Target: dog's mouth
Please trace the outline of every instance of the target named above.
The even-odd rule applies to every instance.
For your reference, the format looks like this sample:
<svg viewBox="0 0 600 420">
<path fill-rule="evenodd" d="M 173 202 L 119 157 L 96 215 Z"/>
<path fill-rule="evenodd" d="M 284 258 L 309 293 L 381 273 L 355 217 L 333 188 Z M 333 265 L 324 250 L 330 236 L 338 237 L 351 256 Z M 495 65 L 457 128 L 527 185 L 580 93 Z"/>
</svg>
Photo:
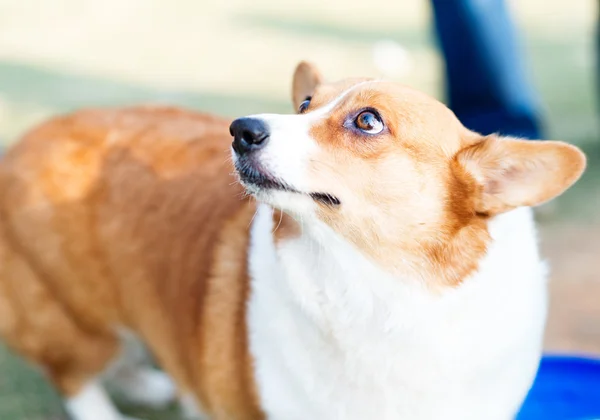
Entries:
<svg viewBox="0 0 600 420">
<path fill-rule="evenodd" d="M 309 194 L 310 197 L 314 200 L 323 204 L 330 206 L 338 206 L 342 203 L 341 202 L 336 196 L 326 193 L 314 193 L 314 192 Z"/>
<path fill-rule="evenodd" d="M 258 190 L 275 190 L 308 196 L 317 202 L 327 206 L 334 207 L 338 206 L 342 203 L 337 197 L 329 193 L 317 192 L 306 193 L 298 190 L 288 185 L 284 182 L 273 177 L 267 173 L 255 164 L 250 164 L 239 159 L 235 164 L 236 170 L 242 183 L 250 193 L 254 193 Z"/>
</svg>

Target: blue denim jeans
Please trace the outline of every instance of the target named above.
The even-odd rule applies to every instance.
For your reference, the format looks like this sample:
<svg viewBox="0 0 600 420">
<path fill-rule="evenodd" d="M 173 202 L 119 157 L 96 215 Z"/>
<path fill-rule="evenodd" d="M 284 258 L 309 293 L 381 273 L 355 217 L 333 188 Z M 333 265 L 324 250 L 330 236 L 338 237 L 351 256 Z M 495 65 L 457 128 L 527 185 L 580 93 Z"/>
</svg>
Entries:
<svg viewBox="0 0 600 420">
<path fill-rule="evenodd" d="M 436 31 L 445 61 L 448 104 L 465 126 L 483 134 L 497 133 L 534 139 L 540 138 L 539 108 L 535 93 L 526 75 L 524 64 L 518 45 L 516 29 L 511 21 L 505 0 L 432 0 Z"/>
</svg>

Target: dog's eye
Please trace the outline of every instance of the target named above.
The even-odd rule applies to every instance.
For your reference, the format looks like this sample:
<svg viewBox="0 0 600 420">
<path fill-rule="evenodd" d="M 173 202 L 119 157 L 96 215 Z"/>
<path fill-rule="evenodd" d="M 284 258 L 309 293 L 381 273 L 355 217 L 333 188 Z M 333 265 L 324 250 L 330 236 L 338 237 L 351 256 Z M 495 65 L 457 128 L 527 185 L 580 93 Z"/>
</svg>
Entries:
<svg viewBox="0 0 600 420">
<path fill-rule="evenodd" d="M 308 108 L 310 104 L 310 102 L 312 98 L 309 95 L 300 105 L 298 111 L 300 113 L 304 113 Z"/>
<path fill-rule="evenodd" d="M 356 118 L 354 122 L 355 126 L 360 130 L 366 133 L 371 134 L 377 134 L 384 130 L 384 124 L 379 115 L 372 111 L 362 111 Z"/>
</svg>

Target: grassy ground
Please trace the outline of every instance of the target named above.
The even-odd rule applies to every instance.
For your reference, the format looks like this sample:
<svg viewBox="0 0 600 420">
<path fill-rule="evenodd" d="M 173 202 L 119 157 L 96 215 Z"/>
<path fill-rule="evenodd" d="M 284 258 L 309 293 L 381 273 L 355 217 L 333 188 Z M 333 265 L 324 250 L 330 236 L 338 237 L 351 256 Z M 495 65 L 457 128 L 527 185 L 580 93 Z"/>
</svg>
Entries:
<svg viewBox="0 0 600 420">
<path fill-rule="evenodd" d="M 373 58 L 373 48 L 379 40 L 392 39 L 402 44 L 410 54 L 413 69 L 387 76 L 439 96 L 441 92 L 440 64 L 429 26 L 428 1 L 374 1 L 349 3 L 343 0 L 305 0 L 301 2 L 266 0 L 213 2 L 190 0 L 167 2 L 140 0 L 61 0 L 55 3 L 31 0 L 0 0 L 0 142 L 7 146 L 32 125 L 54 114 L 85 106 L 116 105 L 144 102 L 170 103 L 235 116 L 249 113 L 291 110 L 288 98 L 291 71 L 300 58 L 316 61 L 330 80 L 348 76 L 381 76 Z M 600 353 L 600 282 L 596 262 L 600 249 L 600 150 L 593 83 L 593 27 L 595 1 L 521 0 L 511 3 L 523 33 L 524 48 L 535 85 L 540 92 L 549 137 L 571 141 L 586 149 L 591 165 L 582 182 L 541 215 L 544 250 L 554 266 L 552 305 L 547 342 L 547 349 Z M 0 420 L 44 420 L 64 418 L 55 393 L 36 372 L 0 346 Z M 157 419 L 177 418 L 171 413 L 144 414 Z"/>
</svg>

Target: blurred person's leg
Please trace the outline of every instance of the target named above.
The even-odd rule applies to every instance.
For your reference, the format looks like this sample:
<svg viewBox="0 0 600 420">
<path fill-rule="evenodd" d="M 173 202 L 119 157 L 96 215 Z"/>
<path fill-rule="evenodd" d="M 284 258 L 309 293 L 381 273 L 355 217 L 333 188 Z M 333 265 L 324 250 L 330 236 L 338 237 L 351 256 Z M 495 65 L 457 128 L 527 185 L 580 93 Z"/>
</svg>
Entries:
<svg viewBox="0 0 600 420">
<path fill-rule="evenodd" d="M 445 60 L 448 104 L 465 126 L 483 134 L 498 133 L 529 138 L 541 138 L 535 94 L 526 76 L 523 62 L 518 46 L 516 33 L 504 0 L 432 0 L 436 30 Z"/>
</svg>

